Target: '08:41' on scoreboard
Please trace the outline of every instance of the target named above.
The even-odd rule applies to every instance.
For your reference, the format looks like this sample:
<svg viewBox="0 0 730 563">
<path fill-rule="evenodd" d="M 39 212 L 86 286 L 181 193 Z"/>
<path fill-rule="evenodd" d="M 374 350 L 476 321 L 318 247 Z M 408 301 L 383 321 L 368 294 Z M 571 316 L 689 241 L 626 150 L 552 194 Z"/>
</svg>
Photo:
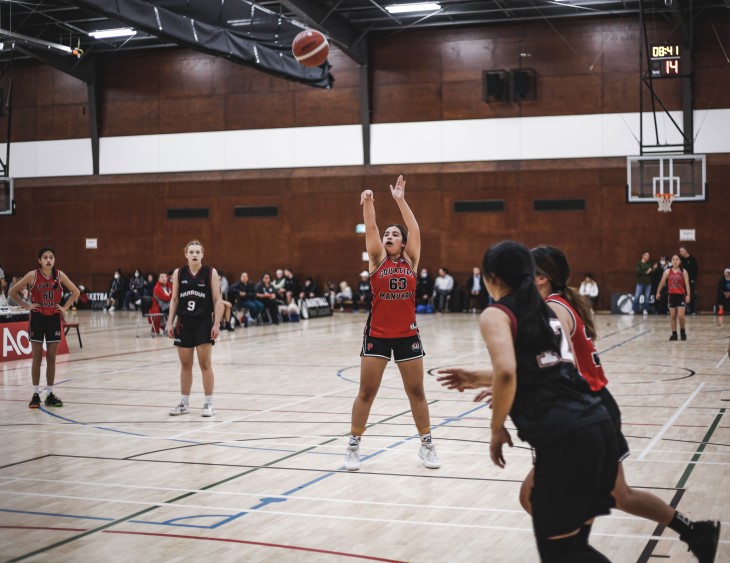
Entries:
<svg viewBox="0 0 730 563">
<path fill-rule="evenodd" d="M 682 62 L 680 45 L 676 44 L 662 44 L 660 45 L 651 45 L 649 54 L 650 64 L 650 73 L 652 78 L 676 77 L 682 75 Z"/>
</svg>

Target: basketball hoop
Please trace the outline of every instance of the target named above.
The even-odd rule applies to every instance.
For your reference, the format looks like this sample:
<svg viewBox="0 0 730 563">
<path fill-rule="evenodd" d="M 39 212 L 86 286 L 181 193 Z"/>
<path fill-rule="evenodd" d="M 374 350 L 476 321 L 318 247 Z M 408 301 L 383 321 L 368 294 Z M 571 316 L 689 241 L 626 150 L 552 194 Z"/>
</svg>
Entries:
<svg viewBox="0 0 730 563">
<path fill-rule="evenodd" d="M 671 212 L 671 205 L 674 198 L 674 194 L 668 193 L 658 193 L 654 195 L 659 207 L 658 210 L 660 212 Z"/>
</svg>

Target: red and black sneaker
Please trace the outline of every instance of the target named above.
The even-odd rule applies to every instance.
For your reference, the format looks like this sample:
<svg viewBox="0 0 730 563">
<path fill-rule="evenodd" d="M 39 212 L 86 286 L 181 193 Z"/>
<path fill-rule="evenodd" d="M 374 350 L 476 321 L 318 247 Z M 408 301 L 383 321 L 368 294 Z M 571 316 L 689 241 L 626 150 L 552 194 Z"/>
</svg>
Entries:
<svg viewBox="0 0 730 563">
<path fill-rule="evenodd" d="M 38 393 L 34 393 L 31 400 L 29 404 L 29 408 L 33 409 L 37 409 L 40 407 L 41 403 L 40 397 Z"/>
</svg>

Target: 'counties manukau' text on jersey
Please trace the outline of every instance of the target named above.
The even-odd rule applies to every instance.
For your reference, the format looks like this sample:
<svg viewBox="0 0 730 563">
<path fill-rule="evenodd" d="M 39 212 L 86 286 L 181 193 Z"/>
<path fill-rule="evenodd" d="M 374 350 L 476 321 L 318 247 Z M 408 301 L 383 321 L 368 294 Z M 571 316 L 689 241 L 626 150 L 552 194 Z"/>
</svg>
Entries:
<svg viewBox="0 0 730 563">
<path fill-rule="evenodd" d="M 35 277 L 30 292 L 31 303 L 35 303 L 40 306 L 33 311 L 48 316 L 60 314 L 60 310 L 55 306 L 61 303 L 62 295 L 62 287 L 60 281 L 61 272 L 53 268 L 51 277 L 46 277 L 40 268 L 35 269 Z"/>
<path fill-rule="evenodd" d="M 416 276 L 409 262 L 401 256 L 396 260 L 387 257 L 370 276 L 370 283 L 372 291 L 372 307 L 365 333 L 378 338 L 400 338 L 413 336 L 418 333 L 416 324 L 415 305 L 415 298 Z"/>
<path fill-rule="evenodd" d="M 213 312 L 213 301 L 211 285 L 211 279 L 212 269 L 207 266 L 202 266 L 194 276 L 187 265 L 178 269 L 178 300 L 177 315 L 181 317 L 201 317 L 210 316 Z"/>
</svg>

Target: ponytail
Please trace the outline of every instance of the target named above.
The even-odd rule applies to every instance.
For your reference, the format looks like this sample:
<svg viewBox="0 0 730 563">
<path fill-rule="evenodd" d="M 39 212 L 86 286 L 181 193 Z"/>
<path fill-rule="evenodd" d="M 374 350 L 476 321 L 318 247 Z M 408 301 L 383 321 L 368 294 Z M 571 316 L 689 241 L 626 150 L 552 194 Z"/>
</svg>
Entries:
<svg viewBox="0 0 730 563">
<path fill-rule="evenodd" d="M 553 331 L 549 323 L 548 307 L 536 287 L 533 275 L 523 278 L 516 292 L 516 301 L 521 314 L 518 318 L 518 333 L 522 333 L 526 337 L 526 341 L 533 344 L 536 351 L 543 351 L 548 350 L 559 351 L 553 337 Z"/>
<path fill-rule="evenodd" d="M 513 241 L 504 241 L 491 247 L 484 255 L 482 271 L 484 275 L 493 274 L 502 280 L 512 291 L 515 296 L 517 312 L 517 333 L 524 336 L 526 345 L 530 346 L 530 351 L 537 353 L 547 350 L 558 351 L 554 338 L 553 330 L 550 326 L 548 308 L 538 291 L 534 281 L 535 275 L 535 266 L 529 250 L 521 244 Z"/>
<path fill-rule="evenodd" d="M 566 287 L 560 294 L 576 312 L 578 316 L 585 326 L 586 335 L 591 339 L 597 338 L 597 334 L 590 305 L 587 299 L 572 287 Z"/>
<path fill-rule="evenodd" d="M 539 274 L 544 276 L 549 280 L 551 293 L 556 293 L 563 297 L 575 311 L 585 326 L 587 336 L 592 339 L 597 336 L 589 302 L 585 297 L 580 295 L 575 289 L 568 286 L 570 270 L 567 258 L 561 250 L 553 246 L 543 245 L 532 249 L 531 254 L 535 262 L 536 268 Z"/>
</svg>

